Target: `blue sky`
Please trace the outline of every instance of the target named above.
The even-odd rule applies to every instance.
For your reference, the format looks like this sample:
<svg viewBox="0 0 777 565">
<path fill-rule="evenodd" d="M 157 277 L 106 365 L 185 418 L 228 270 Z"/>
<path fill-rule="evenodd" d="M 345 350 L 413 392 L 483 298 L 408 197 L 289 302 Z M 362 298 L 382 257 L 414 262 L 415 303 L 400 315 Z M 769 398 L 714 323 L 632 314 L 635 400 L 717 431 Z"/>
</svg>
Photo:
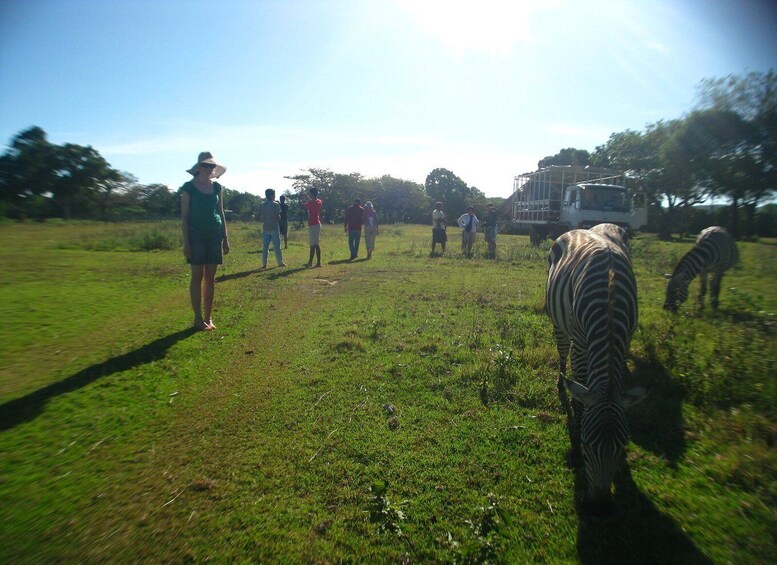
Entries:
<svg viewBox="0 0 777 565">
<path fill-rule="evenodd" d="M 52 142 L 94 146 L 114 167 L 136 175 L 141 182 L 181 186 L 199 151 L 209 150 L 229 168 L 222 180 L 229 188 L 256 193 L 291 187 L 283 177 L 312 166 L 372 176 L 388 174 L 422 183 L 432 168 L 446 167 L 490 196 L 509 196 L 514 175 L 535 169 L 538 160 L 569 146 L 592 151 L 613 133 L 680 116 L 691 110 L 700 80 L 777 67 L 777 3 L 767 0 L 699 0 L 541 1 L 307 0 L 223 1 L 173 0 L 0 0 L 0 137 L 6 146 L 14 135 L 33 124 L 44 128 Z"/>
</svg>

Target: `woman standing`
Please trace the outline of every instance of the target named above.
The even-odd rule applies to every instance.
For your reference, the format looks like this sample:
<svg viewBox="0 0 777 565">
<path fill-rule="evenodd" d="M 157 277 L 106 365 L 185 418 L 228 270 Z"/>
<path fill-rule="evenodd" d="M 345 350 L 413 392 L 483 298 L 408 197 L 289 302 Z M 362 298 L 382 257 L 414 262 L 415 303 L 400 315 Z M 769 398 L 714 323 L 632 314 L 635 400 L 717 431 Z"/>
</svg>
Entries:
<svg viewBox="0 0 777 565">
<path fill-rule="evenodd" d="M 441 244 L 442 252 L 443 254 L 445 252 L 447 237 L 445 221 L 446 217 L 442 209 L 443 205 L 442 202 L 436 202 L 434 211 L 432 212 L 433 228 L 432 250 L 431 252 L 432 256 L 435 252 L 437 243 Z"/>
<path fill-rule="evenodd" d="M 367 259 L 370 259 L 373 250 L 375 246 L 375 239 L 378 234 L 378 218 L 377 213 L 370 201 L 365 202 L 365 208 L 363 216 L 364 233 L 367 250 Z"/>
<path fill-rule="evenodd" d="M 190 297 L 194 315 L 194 329 L 210 331 L 215 329 L 211 317 L 215 286 L 215 275 L 218 267 L 223 261 L 223 254 L 230 252 L 222 198 L 222 186 L 214 180 L 218 178 L 226 171 L 225 167 L 217 163 L 210 152 L 203 152 L 198 155 L 197 163 L 188 171 L 194 178 L 180 187 L 182 220 L 183 252 L 191 268 Z"/>
</svg>

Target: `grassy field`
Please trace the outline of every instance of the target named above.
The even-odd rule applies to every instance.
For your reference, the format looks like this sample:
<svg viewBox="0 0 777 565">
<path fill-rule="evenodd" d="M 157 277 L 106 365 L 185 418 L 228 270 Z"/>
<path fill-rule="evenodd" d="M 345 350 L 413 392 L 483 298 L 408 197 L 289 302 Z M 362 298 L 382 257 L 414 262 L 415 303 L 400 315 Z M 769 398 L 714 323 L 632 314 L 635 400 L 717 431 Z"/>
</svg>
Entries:
<svg viewBox="0 0 777 565">
<path fill-rule="evenodd" d="M 285 257 L 289 267 L 258 272 L 261 242 L 255 225 L 231 224 L 232 251 L 218 275 L 214 332 L 193 333 L 187 295 L 188 271 L 178 248 L 178 224 L 0 224 L 0 314 L 0 562 L 390 562 L 777 563 L 777 384 L 777 244 L 773 241 L 739 244 L 743 263 L 724 278 L 720 313 L 696 312 L 690 302 L 676 316 L 663 312 L 663 278 L 692 241 L 666 243 L 639 236 L 632 245 L 639 291 L 640 321 L 629 356 L 629 381 L 651 386 L 650 397 L 630 414 L 632 433 L 626 463 L 616 482 L 616 515 L 608 520 L 589 517 L 579 507 L 584 478 L 564 464 L 569 439 L 555 390 L 556 351 L 543 303 L 548 247 L 532 248 L 523 236 L 499 236 L 498 261 L 485 260 L 482 238 L 472 259 L 460 255 L 454 229 L 446 257 L 430 257 L 430 228 L 418 226 L 383 226 L 372 261 L 347 262 L 347 240 L 339 226 L 323 229 L 323 269 L 306 270 L 307 232 L 292 232 Z"/>
</svg>

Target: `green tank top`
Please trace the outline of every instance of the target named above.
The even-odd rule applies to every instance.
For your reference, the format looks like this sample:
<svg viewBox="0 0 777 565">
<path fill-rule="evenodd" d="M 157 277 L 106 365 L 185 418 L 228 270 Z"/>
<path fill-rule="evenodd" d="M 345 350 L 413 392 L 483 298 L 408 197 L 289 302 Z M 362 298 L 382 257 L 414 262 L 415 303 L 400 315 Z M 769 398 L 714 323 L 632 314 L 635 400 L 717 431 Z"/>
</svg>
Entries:
<svg viewBox="0 0 777 565">
<path fill-rule="evenodd" d="M 213 194 L 205 194 L 198 190 L 191 181 L 186 183 L 179 189 L 179 193 L 185 192 L 190 195 L 189 216 L 189 227 L 201 232 L 211 233 L 222 230 L 222 220 L 219 211 L 219 200 L 221 196 L 222 186 L 216 182 L 213 183 Z"/>
</svg>

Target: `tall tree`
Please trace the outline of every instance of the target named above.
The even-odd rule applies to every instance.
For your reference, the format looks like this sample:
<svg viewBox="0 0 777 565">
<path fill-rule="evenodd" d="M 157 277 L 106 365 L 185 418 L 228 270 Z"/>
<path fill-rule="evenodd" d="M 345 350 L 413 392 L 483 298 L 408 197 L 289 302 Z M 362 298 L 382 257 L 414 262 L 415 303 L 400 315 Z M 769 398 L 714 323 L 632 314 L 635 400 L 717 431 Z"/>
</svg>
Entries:
<svg viewBox="0 0 777 565">
<path fill-rule="evenodd" d="M 777 190 L 777 74 L 773 69 L 766 73 L 751 72 L 743 76 L 731 75 L 724 78 L 708 79 L 700 82 L 697 107 L 701 110 L 714 110 L 719 112 L 736 114 L 748 127 L 737 126 L 741 137 L 735 151 L 718 156 L 717 166 L 719 191 L 730 199 L 732 210 L 732 229 L 737 230 L 737 209 L 742 205 L 748 217 L 745 226 L 750 236 L 756 224 L 754 216 L 756 207 Z"/>
<path fill-rule="evenodd" d="M 35 195 L 45 194 L 51 191 L 56 180 L 55 167 L 55 155 L 56 147 L 48 141 L 46 132 L 39 127 L 33 126 L 19 133 L 12 139 L 9 149 L 0 159 L 0 199 L 17 207 L 22 207 L 25 200 Z"/>
<path fill-rule="evenodd" d="M 588 151 L 574 148 L 565 148 L 555 155 L 551 156 L 547 156 L 540 160 L 537 165 L 539 169 L 554 165 L 558 165 L 562 166 L 569 165 L 584 166 L 589 165 L 590 155 Z"/>
<path fill-rule="evenodd" d="M 441 168 L 437 168 L 430 172 L 425 181 L 424 189 L 431 202 L 442 202 L 445 209 L 454 214 L 463 212 L 467 204 L 467 200 L 471 194 L 471 190 L 464 181 L 448 169 Z"/>
<path fill-rule="evenodd" d="M 110 192 L 120 178 L 120 173 L 113 169 L 98 152 L 90 146 L 82 146 L 68 143 L 55 149 L 55 171 L 56 179 L 51 189 L 54 199 L 61 207 L 64 218 L 69 219 L 72 214 L 72 206 L 77 196 L 85 193 Z"/>
</svg>

